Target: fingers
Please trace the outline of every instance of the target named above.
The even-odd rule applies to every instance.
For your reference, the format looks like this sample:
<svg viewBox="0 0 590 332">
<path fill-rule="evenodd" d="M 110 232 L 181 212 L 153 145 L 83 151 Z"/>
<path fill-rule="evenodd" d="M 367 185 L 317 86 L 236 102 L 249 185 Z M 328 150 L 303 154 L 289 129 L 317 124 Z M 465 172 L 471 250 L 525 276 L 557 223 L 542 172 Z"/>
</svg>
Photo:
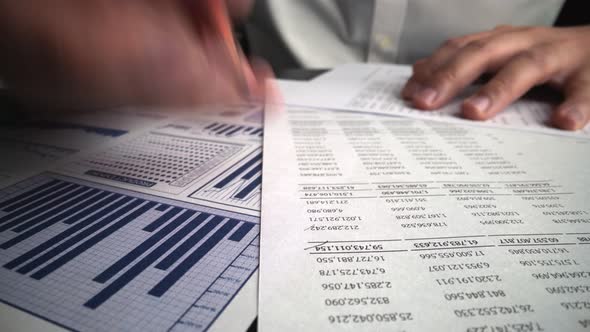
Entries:
<svg viewBox="0 0 590 332">
<path fill-rule="evenodd" d="M 535 86 L 546 83 L 564 90 L 567 100 L 555 110 L 552 116 L 552 124 L 559 128 L 573 130 L 583 128 L 590 120 L 590 52 L 583 46 L 588 40 L 589 28 L 571 28 L 567 29 L 498 27 L 494 30 L 451 40 L 446 43 L 429 58 L 418 61 L 414 66 L 413 74 L 402 91 L 402 97 L 410 99 L 417 108 L 430 110 L 439 108 L 454 98 L 461 91 L 484 73 L 498 72 L 493 78 L 473 95 L 465 100 L 462 105 L 462 112 L 464 117 L 475 120 L 488 120 Z"/>
<path fill-rule="evenodd" d="M 528 48 L 534 43 L 534 39 L 519 30 L 503 33 L 496 33 L 486 38 L 473 40 L 465 45 L 443 64 L 432 70 L 432 63 L 435 59 L 430 60 L 417 67 L 427 67 L 415 71 L 412 79 L 418 86 L 411 97 L 414 105 L 419 108 L 428 110 L 439 108 L 451 100 L 463 89 L 484 73 L 503 64 L 517 54 Z"/>
<path fill-rule="evenodd" d="M 414 74 L 413 75 L 404 87 L 402 91 L 402 97 L 406 99 L 412 99 L 413 95 L 421 86 L 420 82 L 431 75 L 437 70 L 451 59 L 467 45 L 471 43 L 479 41 L 498 34 L 498 33 L 515 29 L 509 26 L 497 26 L 494 30 L 477 33 L 456 38 L 451 39 L 442 44 L 440 48 L 431 56 L 427 59 L 423 59 L 416 61 L 413 67 Z"/>
<path fill-rule="evenodd" d="M 414 93 L 419 89 L 420 81 L 419 77 L 427 77 L 444 64 L 466 45 L 474 41 L 491 36 L 496 31 L 487 31 L 479 33 L 451 39 L 445 42 L 432 56 L 427 59 L 421 59 L 415 62 L 413 69 L 414 74 L 402 90 L 402 97 L 406 99 L 411 99 Z"/>
<path fill-rule="evenodd" d="M 590 120 L 590 70 L 586 70 L 588 71 L 576 74 L 566 83 L 565 92 L 566 99 L 562 104 L 557 107 L 552 116 L 551 123 L 558 128 L 568 130 L 577 130 L 583 128 Z"/>
<path fill-rule="evenodd" d="M 490 118 L 500 112 L 511 103 L 525 94 L 528 90 L 536 85 L 543 83 L 553 77 L 568 60 L 566 56 L 560 51 L 549 47 L 536 47 L 538 48 L 523 52 L 507 63 L 499 73 L 489 82 L 474 95 L 464 101 L 462 107 L 463 116 L 470 119 L 477 120 L 485 120 Z"/>
</svg>

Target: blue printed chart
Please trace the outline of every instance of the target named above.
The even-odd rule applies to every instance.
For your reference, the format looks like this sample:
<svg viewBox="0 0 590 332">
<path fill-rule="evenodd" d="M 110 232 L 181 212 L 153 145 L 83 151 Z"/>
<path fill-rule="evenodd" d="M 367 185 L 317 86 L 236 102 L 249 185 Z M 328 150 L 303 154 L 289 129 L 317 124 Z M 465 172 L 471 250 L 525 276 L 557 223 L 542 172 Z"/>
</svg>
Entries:
<svg viewBox="0 0 590 332">
<path fill-rule="evenodd" d="M 208 329 L 258 267 L 259 221 L 254 217 L 115 188 L 72 178 L 45 173 L 0 190 L 0 299 L 6 303 L 73 330 L 184 330 L 203 331 Z"/>
<path fill-rule="evenodd" d="M 190 197 L 226 205 L 239 207 L 253 211 L 259 211 L 260 203 L 260 194 L 262 179 L 262 153 L 261 149 L 257 149 L 237 163 L 236 163 L 191 194 Z"/>
<path fill-rule="evenodd" d="M 258 126 L 253 126 L 234 124 L 219 122 L 212 122 L 204 127 L 203 131 L 209 135 L 218 136 L 233 137 L 238 136 L 263 137 L 263 129 Z"/>
<path fill-rule="evenodd" d="M 255 125 L 243 123 L 231 123 L 224 120 L 225 119 L 205 120 L 202 119 L 198 121 L 185 121 L 181 123 L 173 123 L 159 128 L 160 131 L 169 132 L 175 132 L 181 134 L 202 137 L 229 139 L 236 139 L 243 143 L 250 142 L 261 142 L 261 138 L 263 137 L 263 128 L 259 125 Z"/>
</svg>

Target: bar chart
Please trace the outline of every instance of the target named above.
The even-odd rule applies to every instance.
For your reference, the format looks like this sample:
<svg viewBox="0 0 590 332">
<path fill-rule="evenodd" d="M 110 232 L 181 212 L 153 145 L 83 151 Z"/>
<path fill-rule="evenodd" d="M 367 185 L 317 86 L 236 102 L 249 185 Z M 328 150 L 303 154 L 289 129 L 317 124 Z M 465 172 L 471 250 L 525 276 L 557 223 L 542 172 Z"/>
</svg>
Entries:
<svg viewBox="0 0 590 332">
<path fill-rule="evenodd" d="M 260 204 L 260 192 L 262 180 L 262 153 L 261 149 L 257 149 L 237 163 L 219 175 L 208 182 L 192 194 L 190 197 L 248 209 L 258 212 Z"/>
<path fill-rule="evenodd" d="M 215 121 L 208 124 L 203 128 L 203 132 L 209 135 L 214 136 L 237 137 L 235 136 L 263 137 L 263 129 L 258 126 L 243 125 L 220 122 Z"/>
<path fill-rule="evenodd" d="M 209 327 L 257 268 L 259 224 L 257 218 L 221 210 L 124 190 L 53 174 L 41 174 L 0 191 L 0 300 L 70 329 L 79 330 L 167 330 L 190 326 L 192 330 L 203 331 Z"/>
<path fill-rule="evenodd" d="M 235 121 L 230 121 L 225 117 L 218 116 L 199 119 L 187 119 L 183 121 L 176 121 L 157 128 L 158 132 L 173 135 L 181 135 L 204 138 L 208 139 L 238 142 L 246 144 L 260 144 L 263 134 L 263 129 L 259 122 L 254 124 L 244 120 L 233 119 Z"/>
<path fill-rule="evenodd" d="M 112 147 L 107 150 L 76 163 L 84 168 L 83 172 L 88 175 L 144 187 L 155 188 L 156 190 L 173 193 L 178 193 L 185 187 L 209 171 L 241 151 L 243 147 L 241 144 L 203 139 L 189 136 L 183 136 L 157 132 L 150 132 Z"/>
</svg>

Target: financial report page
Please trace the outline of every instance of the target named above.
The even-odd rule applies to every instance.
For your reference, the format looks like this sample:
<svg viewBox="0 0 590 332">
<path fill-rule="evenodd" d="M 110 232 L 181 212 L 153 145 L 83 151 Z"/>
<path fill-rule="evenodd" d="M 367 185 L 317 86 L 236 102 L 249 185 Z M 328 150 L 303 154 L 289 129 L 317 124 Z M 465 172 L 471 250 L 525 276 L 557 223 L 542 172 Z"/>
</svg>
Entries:
<svg viewBox="0 0 590 332">
<path fill-rule="evenodd" d="M 259 327 L 261 331 L 296 330 L 347 330 L 400 331 L 449 330 L 458 331 L 533 331 L 584 330 L 590 328 L 590 180 L 588 140 L 414 119 L 270 105 L 266 113 L 262 214 L 260 290 Z"/>
</svg>

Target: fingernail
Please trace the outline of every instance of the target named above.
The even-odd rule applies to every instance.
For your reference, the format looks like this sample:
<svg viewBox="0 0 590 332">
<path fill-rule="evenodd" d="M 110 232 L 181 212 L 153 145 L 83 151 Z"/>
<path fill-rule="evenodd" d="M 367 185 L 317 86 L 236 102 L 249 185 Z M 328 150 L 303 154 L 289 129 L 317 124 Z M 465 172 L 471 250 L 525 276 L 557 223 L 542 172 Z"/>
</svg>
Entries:
<svg viewBox="0 0 590 332">
<path fill-rule="evenodd" d="M 476 96 L 471 98 L 466 102 L 470 105 L 480 113 L 486 113 L 491 105 L 491 101 L 489 97 L 483 96 Z"/>
<path fill-rule="evenodd" d="M 577 127 L 580 124 L 585 122 L 585 115 L 576 108 L 572 107 L 573 108 L 569 108 L 564 111 L 565 115 L 569 120 L 570 121 L 576 124 Z"/>
<path fill-rule="evenodd" d="M 417 88 L 413 96 L 413 99 L 417 99 L 428 105 L 432 105 L 438 95 L 438 93 L 435 89 L 428 87 L 419 87 L 421 88 Z"/>
</svg>

